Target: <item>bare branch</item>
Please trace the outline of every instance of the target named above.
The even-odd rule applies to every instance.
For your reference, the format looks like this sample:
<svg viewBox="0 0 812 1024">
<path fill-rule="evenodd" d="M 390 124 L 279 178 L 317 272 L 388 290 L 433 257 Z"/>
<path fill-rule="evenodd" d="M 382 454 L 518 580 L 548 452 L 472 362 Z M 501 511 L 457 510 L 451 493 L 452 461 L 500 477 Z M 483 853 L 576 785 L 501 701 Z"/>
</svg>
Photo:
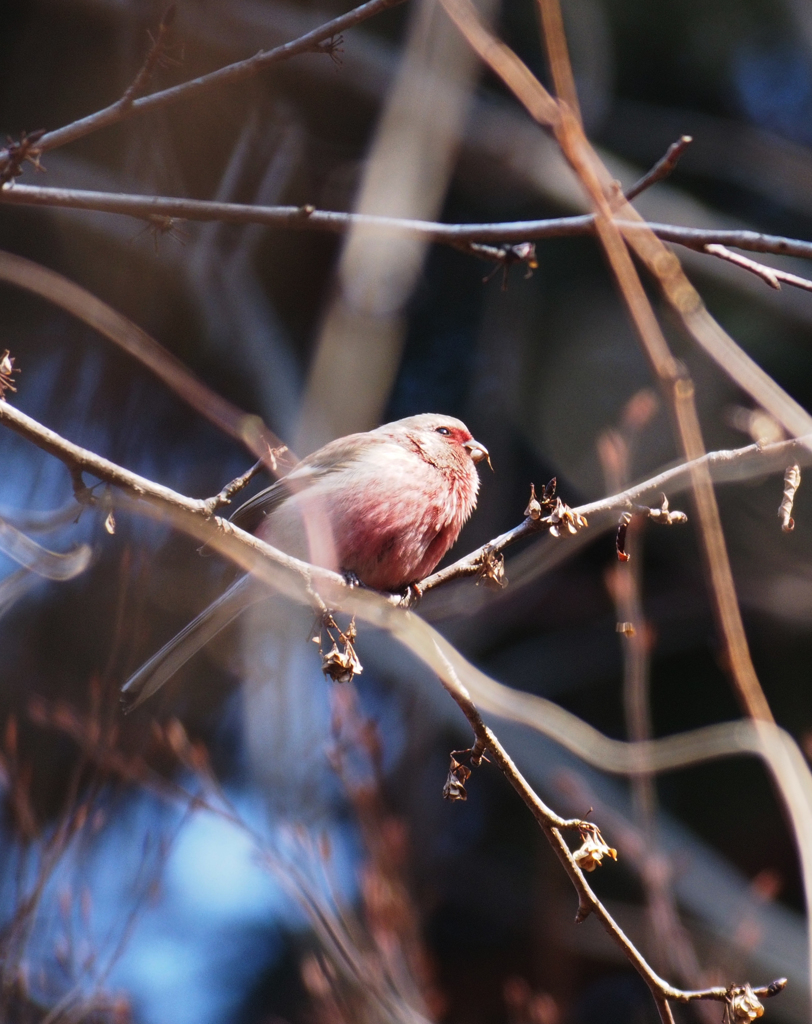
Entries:
<svg viewBox="0 0 812 1024">
<path fill-rule="evenodd" d="M 691 487 L 691 474 L 698 466 L 705 466 L 715 482 L 727 482 L 745 479 L 753 475 L 784 470 L 788 457 L 794 457 L 804 464 L 812 463 L 812 434 L 805 437 L 765 445 L 753 444 L 742 448 L 712 452 L 692 461 L 681 463 L 619 493 L 575 508 L 573 512 L 592 521 L 592 529 L 600 516 L 604 519 L 603 526 L 613 524 L 616 511 L 638 511 L 646 497 L 667 492 L 675 494 Z M 418 597 L 455 579 L 481 576 L 484 563 L 517 542 L 549 528 L 549 522 L 528 514 L 522 523 L 420 582 L 415 588 Z"/>
<path fill-rule="evenodd" d="M 185 530 L 203 539 L 212 536 L 212 525 L 219 527 L 216 546 L 246 568 L 257 569 L 262 564 L 296 577 L 298 588 L 317 600 L 313 585 L 325 586 L 335 597 L 342 593 L 371 620 L 390 628 L 394 636 L 408 642 L 405 634 L 415 619 L 379 601 L 379 595 L 366 594 L 348 586 L 338 574 L 312 566 L 280 552 L 258 539 L 216 518 L 213 524 L 208 501 L 191 499 L 143 478 L 70 442 L 5 402 L 0 403 L 0 421 L 63 462 L 81 484 L 81 475 L 85 471 L 170 514 Z M 679 990 L 658 976 L 608 912 L 588 883 L 576 857 L 565 841 L 561 830 L 590 831 L 600 835 L 595 826 L 581 820 L 561 818 L 538 797 L 483 719 L 446 652 L 459 661 L 459 655 L 434 633 L 428 647 L 419 652 L 424 661 L 436 668 L 444 686 L 468 719 L 477 742 L 469 753 L 475 767 L 488 752 L 540 824 L 579 895 L 578 921 L 592 912 L 650 986 L 664 1021 L 672 1021 L 668 1000 L 687 1002 L 696 999 L 718 999 L 726 1001 L 759 991 L 743 986 L 694 992 Z M 782 979 L 764 988 L 765 994 L 774 995 L 782 986 Z M 263 563 L 255 563 L 250 556 L 259 556 Z M 415 640 L 408 645 L 418 653 Z M 87 492 L 76 495 L 87 500 Z"/>
<path fill-rule="evenodd" d="M 755 274 L 776 290 L 780 290 L 782 282 L 795 286 L 808 291 L 812 291 L 812 281 L 793 274 L 770 267 L 737 253 L 733 252 L 725 246 L 720 244 L 709 244 L 704 247 L 704 252 L 718 257 Z"/>
<path fill-rule="evenodd" d="M 626 200 L 630 201 L 638 195 L 656 183 L 668 177 L 673 171 L 682 155 L 693 141 L 692 136 L 684 135 L 671 145 L 664 156 L 644 175 L 624 193 Z"/>
<path fill-rule="evenodd" d="M 527 221 L 453 224 L 321 210 L 310 204 L 302 206 L 268 206 L 34 186 L 15 183 L 12 187 L 0 188 L 0 202 L 14 205 L 83 210 L 124 215 L 152 222 L 151 218 L 161 218 L 161 223 L 176 220 L 241 224 L 259 224 L 271 227 L 342 234 L 357 225 L 377 228 L 386 233 L 403 234 L 429 241 L 457 246 L 486 259 L 509 259 L 502 250 L 473 247 L 516 245 L 548 238 L 595 235 L 595 220 L 592 214 Z M 693 228 L 653 222 L 641 223 L 617 218 L 616 223 L 626 234 L 648 229 L 662 241 L 673 242 L 703 253 L 709 245 L 726 245 L 750 251 L 812 259 L 812 242 L 746 230 Z M 528 253 L 522 253 L 517 257 L 526 261 Z"/>
<path fill-rule="evenodd" d="M 141 98 L 127 99 L 130 89 L 122 99 L 101 110 L 41 136 L 37 143 L 39 151 L 43 153 L 74 141 L 132 116 L 196 96 L 213 87 L 238 82 L 251 77 L 277 63 L 308 52 L 328 52 L 321 45 L 366 20 L 404 1 L 402 0 L 368 0 L 368 2 L 292 41 L 268 51 L 261 51 L 251 58 L 225 66 L 213 72 Z M 10 148 L 0 150 L 0 168 L 10 158 Z"/>
<path fill-rule="evenodd" d="M 207 505 L 211 515 L 220 507 L 230 504 L 232 498 L 247 486 L 249 482 L 265 468 L 264 460 L 259 460 L 249 470 L 226 485 L 219 493 L 208 500 Z M 277 451 L 276 455 L 281 455 L 281 451 Z"/>
</svg>

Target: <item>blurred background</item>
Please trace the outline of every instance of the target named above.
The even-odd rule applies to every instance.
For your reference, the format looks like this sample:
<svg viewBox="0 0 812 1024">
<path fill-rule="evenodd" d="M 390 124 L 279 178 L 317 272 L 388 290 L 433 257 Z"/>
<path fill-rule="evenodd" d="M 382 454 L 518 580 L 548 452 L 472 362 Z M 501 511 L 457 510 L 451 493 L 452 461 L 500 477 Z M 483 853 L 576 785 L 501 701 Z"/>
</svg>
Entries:
<svg viewBox="0 0 812 1024">
<path fill-rule="evenodd" d="M 450 751 L 471 743 L 461 714 L 423 667 L 369 628 L 357 641 L 365 673 L 344 688 L 326 683 L 304 629 L 285 686 L 270 686 L 276 655 L 256 617 L 223 635 L 132 717 L 121 717 L 117 689 L 132 671 L 223 590 L 234 571 L 164 524 L 119 511 L 112 536 L 99 515 L 77 510 L 66 468 L 8 431 L 0 432 L 0 515 L 56 552 L 90 544 L 92 564 L 67 583 L 40 578 L 0 555 L 0 725 L 4 803 L 0 840 L 3 1014 L 11 1021 L 107 1020 L 183 1024 L 388 1021 L 544 1024 L 657 1020 L 649 993 L 593 919 L 575 926 L 576 897 L 531 817 L 492 764 L 475 772 L 465 804 L 441 800 Z M 493 456 L 477 510 L 455 549 L 457 556 L 521 522 L 530 489 L 554 477 L 570 506 L 598 498 L 677 459 L 670 424 L 595 241 L 555 238 L 537 245 L 538 269 L 500 268 L 456 250 L 357 231 L 344 236 L 187 222 L 164 232 L 133 218 L 0 205 L 0 247 L 59 271 L 134 320 L 220 394 L 259 416 L 301 455 L 334 436 L 421 411 L 459 415 Z M 26 167 L 23 183 L 472 222 L 559 216 L 585 210 L 583 194 L 551 142 L 468 53 L 432 0 L 412 0 L 347 33 L 336 53 L 306 54 L 253 78 L 108 129 L 43 157 L 44 174 Z M 806 239 L 812 231 L 812 9 L 801 0 L 563 0 L 564 14 L 587 130 L 614 174 L 628 186 L 683 133 L 695 138 L 673 175 L 635 201 L 648 219 L 693 226 L 744 227 Z M 592 770 L 527 728 L 492 722 L 530 781 L 559 813 L 595 819 L 621 859 L 595 876 L 596 889 L 661 974 L 686 987 L 790 977 L 789 990 L 766 1008 L 777 1021 L 808 1020 L 804 896 L 794 844 L 778 793 L 760 763 L 739 757 L 669 774 L 642 788 Z M 553 699 L 612 737 L 662 736 L 739 716 L 721 659 L 696 534 L 688 527 L 633 531 L 633 562 L 619 568 L 611 533 L 540 539 L 509 553 L 505 591 L 459 582 L 426 600 L 420 611 L 474 663 L 500 682 Z M 253 460 L 130 357 L 56 306 L 3 283 L 0 343 L 20 367 L 14 404 L 75 442 L 190 496 L 212 496 Z M 11 135 L 60 126 L 116 100 L 135 77 L 165 8 L 152 0 L 5 0 L 0 31 L 0 132 Z M 779 530 L 780 475 L 718 488 L 721 514 L 755 665 L 777 720 L 812 755 L 812 515 L 802 486 L 790 535 Z M 812 404 L 812 295 L 765 283 L 714 258 L 680 249 L 687 271 L 721 324 L 804 406 Z M 152 84 L 163 88 L 294 38 L 345 10 L 330 0 L 180 0 L 170 43 Z M 708 449 L 781 436 L 665 315 L 668 338 L 693 375 Z M 543 81 L 547 79 L 533 0 L 489 0 L 479 8 Z M 615 629 L 635 599 L 643 718 L 629 706 L 629 640 Z M 720 1020 L 718 1004 L 707 1012 L 676 1008 L 678 1019 Z M 805 275 L 802 261 L 763 259 Z M 670 502 L 692 514 L 688 494 Z"/>
</svg>

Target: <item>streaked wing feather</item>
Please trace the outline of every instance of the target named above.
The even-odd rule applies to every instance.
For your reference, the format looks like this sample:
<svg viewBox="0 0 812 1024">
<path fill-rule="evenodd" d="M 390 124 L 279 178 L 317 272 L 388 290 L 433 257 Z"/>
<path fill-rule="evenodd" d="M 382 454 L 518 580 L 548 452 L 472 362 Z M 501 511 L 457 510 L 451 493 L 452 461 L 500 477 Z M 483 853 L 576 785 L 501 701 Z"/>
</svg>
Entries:
<svg viewBox="0 0 812 1024">
<path fill-rule="evenodd" d="M 285 477 L 251 498 L 242 505 L 229 517 L 235 525 L 249 532 L 255 532 L 265 518 L 278 508 L 292 493 L 301 492 L 325 476 L 343 470 L 368 452 L 371 446 L 390 443 L 386 437 L 377 437 L 373 434 L 355 434 L 335 440 L 304 459 Z"/>
</svg>

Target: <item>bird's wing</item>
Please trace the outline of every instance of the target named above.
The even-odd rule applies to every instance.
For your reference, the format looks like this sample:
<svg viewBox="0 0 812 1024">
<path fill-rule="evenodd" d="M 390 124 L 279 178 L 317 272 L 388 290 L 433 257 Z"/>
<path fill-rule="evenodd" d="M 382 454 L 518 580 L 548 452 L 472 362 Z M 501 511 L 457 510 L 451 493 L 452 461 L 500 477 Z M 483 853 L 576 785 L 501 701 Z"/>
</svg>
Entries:
<svg viewBox="0 0 812 1024">
<path fill-rule="evenodd" d="M 332 441 L 304 459 L 285 477 L 249 499 L 230 516 L 230 521 L 242 529 L 252 532 L 293 493 L 298 493 L 309 488 L 327 475 L 341 471 L 368 454 L 370 447 L 389 443 L 386 437 L 369 434 L 355 434 Z"/>
<path fill-rule="evenodd" d="M 286 482 L 290 477 L 286 477 L 279 481 L 259 492 L 236 509 L 229 518 L 234 525 L 251 533 L 255 532 L 266 516 L 272 512 L 288 498 L 291 492 Z"/>
<path fill-rule="evenodd" d="M 131 711 L 159 689 L 176 671 L 221 630 L 247 608 L 268 595 L 268 591 L 246 575 L 237 580 L 227 591 L 211 604 L 131 676 L 122 688 L 122 701 L 125 711 Z"/>
</svg>

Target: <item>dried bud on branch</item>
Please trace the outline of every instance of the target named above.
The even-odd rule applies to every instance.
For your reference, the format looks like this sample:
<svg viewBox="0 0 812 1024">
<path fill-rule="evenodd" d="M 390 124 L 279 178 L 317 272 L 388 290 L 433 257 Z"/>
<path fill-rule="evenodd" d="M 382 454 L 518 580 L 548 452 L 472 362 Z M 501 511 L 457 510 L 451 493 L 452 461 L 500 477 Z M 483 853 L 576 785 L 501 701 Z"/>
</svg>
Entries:
<svg viewBox="0 0 812 1024">
<path fill-rule="evenodd" d="M 795 496 L 801 482 L 801 472 L 799 464 L 793 464 L 787 468 L 784 477 L 784 487 L 783 498 L 778 511 L 778 515 L 781 520 L 781 527 L 784 532 L 790 532 L 794 530 L 795 524 L 792 514 Z"/>
<path fill-rule="evenodd" d="M 508 583 L 505 573 L 505 563 L 503 554 L 487 547 L 482 556 L 478 582 L 483 581 L 496 589 L 504 589 Z"/>
<path fill-rule="evenodd" d="M 657 508 L 653 508 L 647 509 L 648 517 L 658 524 L 667 526 L 687 523 L 687 516 L 684 512 L 678 511 L 670 511 L 668 501 L 666 496 L 662 493 L 661 498 L 661 505 Z"/>
<path fill-rule="evenodd" d="M 616 861 L 617 857 L 617 851 L 607 845 L 597 826 L 584 822 L 579 827 L 582 840 L 582 846 L 572 854 L 581 869 L 587 872 L 591 872 L 601 865 L 603 858 L 607 856 Z"/>
<path fill-rule="evenodd" d="M 631 556 L 626 550 L 626 542 L 628 527 L 632 519 L 632 514 L 628 512 L 623 512 L 620 517 L 616 537 L 616 548 L 618 560 L 624 562 L 629 561 Z"/>
<path fill-rule="evenodd" d="M 550 524 L 550 534 L 557 538 L 562 536 L 565 532 L 571 535 L 576 534 L 579 530 L 588 526 L 587 519 L 564 503 L 561 499 L 557 498 L 554 510 L 548 518 Z"/>
<path fill-rule="evenodd" d="M 542 511 L 542 505 L 536 497 L 534 484 L 531 483 L 531 496 L 527 507 L 524 512 L 524 515 L 529 517 L 535 521 L 541 517 Z"/>
<path fill-rule="evenodd" d="M 467 800 L 467 792 L 465 788 L 465 784 L 471 774 L 471 769 L 459 762 L 454 755 L 455 751 L 451 756 L 449 772 L 447 779 L 442 792 L 443 798 L 450 801 Z"/>
<path fill-rule="evenodd" d="M 449 773 L 443 789 L 443 798 L 452 801 L 468 799 L 465 784 L 472 774 L 471 768 L 462 763 L 461 758 L 467 758 L 472 767 L 478 767 L 483 762 L 489 760 L 485 755 L 485 747 L 479 737 L 472 748 L 452 751 L 450 757 L 450 764 Z"/>
<path fill-rule="evenodd" d="M 36 170 L 44 170 L 40 162 L 42 150 L 36 145 L 45 133 L 44 128 L 28 134 L 24 132 L 18 142 L 7 136 L 5 158 L 0 161 L 0 188 L 9 183 L 22 174 L 23 164 L 27 162 L 32 164 Z"/>
<path fill-rule="evenodd" d="M 500 268 L 502 269 L 502 291 L 507 291 L 507 275 L 509 267 L 518 263 L 523 263 L 528 267 L 524 279 L 529 279 L 534 271 L 538 266 L 535 243 L 526 241 L 518 243 L 496 246 L 473 242 L 467 243 L 465 249 L 475 255 L 495 262 L 495 266 L 492 272 L 483 278 L 483 283 L 487 283 L 493 278 Z"/>
<path fill-rule="evenodd" d="M 114 515 L 112 495 L 112 490 L 109 486 L 105 489 L 102 501 L 103 508 L 107 512 L 104 522 L 104 527 L 107 533 L 111 535 L 115 535 L 116 523 Z"/>
<path fill-rule="evenodd" d="M 0 359 L 0 401 L 5 401 L 5 392 L 9 390 L 16 393 L 16 388 L 13 382 L 13 374 L 21 372 L 14 365 L 15 359 L 10 356 L 10 352 L 7 348 Z"/>
<path fill-rule="evenodd" d="M 361 675 L 363 668 L 355 650 L 354 645 L 357 635 L 354 618 L 345 633 L 340 630 L 332 616 L 326 615 L 322 622 L 322 627 L 332 643 L 330 650 L 325 653 L 322 648 L 320 635 L 314 638 L 319 644 L 319 651 L 322 656 L 322 672 L 336 683 L 349 683 L 355 675 Z M 333 630 L 337 631 L 337 636 L 333 635 Z"/>
<path fill-rule="evenodd" d="M 534 485 L 531 482 L 531 493 L 528 505 L 524 512 L 525 516 L 530 518 L 535 521 L 541 518 L 543 510 L 553 508 L 555 493 L 558 480 L 554 477 L 546 484 L 542 493 L 541 498 L 537 498 Z"/>
<path fill-rule="evenodd" d="M 629 561 L 631 556 L 626 550 L 626 541 L 628 528 L 634 516 L 649 519 L 658 524 L 668 526 L 687 523 L 687 515 L 681 511 L 671 511 L 667 497 L 662 493 L 660 506 L 653 508 L 645 506 L 634 506 L 633 511 L 621 513 L 616 538 L 616 547 L 618 559 L 624 562 Z"/>
<path fill-rule="evenodd" d="M 728 1000 L 726 1006 L 725 1018 L 726 1024 L 748 1024 L 763 1015 L 765 1009 L 748 982 L 744 985 L 731 987 L 728 993 Z"/>
<path fill-rule="evenodd" d="M 324 53 L 328 55 L 337 69 L 341 67 L 343 63 L 343 35 L 339 34 L 321 42 L 314 44 L 313 48 L 313 52 L 318 53 Z"/>
<path fill-rule="evenodd" d="M 536 495 L 535 486 L 531 482 L 531 493 L 529 502 L 523 514 L 534 521 L 548 525 L 552 536 L 558 538 L 565 533 L 574 534 L 588 525 L 586 518 L 575 511 L 555 495 L 557 480 L 553 477 L 545 487 L 540 497 Z M 542 516 L 545 511 L 550 513 L 546 516 Z"/>
</svg>

